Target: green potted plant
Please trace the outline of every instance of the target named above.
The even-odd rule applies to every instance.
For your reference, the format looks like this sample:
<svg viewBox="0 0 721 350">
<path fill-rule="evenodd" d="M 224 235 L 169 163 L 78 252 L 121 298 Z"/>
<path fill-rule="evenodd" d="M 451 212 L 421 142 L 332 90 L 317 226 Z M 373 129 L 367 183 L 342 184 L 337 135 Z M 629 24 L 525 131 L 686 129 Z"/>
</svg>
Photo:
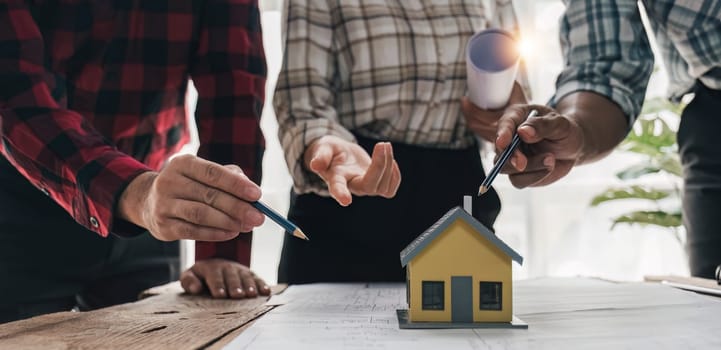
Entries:
<svg viewBox="0 0 721 350">
<path fill-rule="evenodd" d="M 654 225 L 672 230 L 675 234 L 676 239 L 682 242 L 682 226 L 680 192 L 682 173 L 676 140 L 676 131 L 671 128 L 669 122 L 677 124 L 684 106 L 670 103 L 665 98 L 655 98 L 646 101 L 642 113 L 629 134 L 620 146 L 620 151 L 629 152 L 640 155 L 640 161 L 618 172 L 616 177 L 628 184 L 618 187 L 609 188 L 592 199 L 591 206 L 597 206 L 605 203 L 632 199 L 648 201 L 654 204 L 655 209 L 645 210 L 635 210 L 619 215 L 613 219 L 612 229 L 619 224 Z M 669 181 L 665 186 L 643 184 L 653 174 Z"/>
</svg>

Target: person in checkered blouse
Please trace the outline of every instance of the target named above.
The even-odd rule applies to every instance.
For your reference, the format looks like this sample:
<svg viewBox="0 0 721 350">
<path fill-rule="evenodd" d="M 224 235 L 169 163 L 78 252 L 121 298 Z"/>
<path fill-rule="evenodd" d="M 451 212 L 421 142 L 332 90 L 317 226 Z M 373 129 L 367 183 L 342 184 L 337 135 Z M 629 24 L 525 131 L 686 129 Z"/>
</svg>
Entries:
<svg viewBox="0 0 721 350">
<path fill-rule="evenodd" d="M 265 143 L 259 125 L 264 98 L 266 70 L 257 0 L 190 1 L 186 0 L 118 1 L 0 0 L 0 282 L 0 322 L 78 308 L 85 310 L 134 300 L 141 290 L 179 278 L 178 239 L 197 239 L 197 264 L 182 274 L 181 281 L 187 292 L 200 293 L 207 288 L 215 298 L 242 298 L 270 292 L 266 284 L 248 269 L 251 236 L 245 233 L 264 222 L 264 216 L 247 202 L 260 199 L 261 162 Z M 168 161 L 189 139 L 186 105 L 186 94 L 191 78 L 199 94 L 196 116 L 200 140 L 198 156 L 185 155 Z"/>
<path fill-rule="evenodd" d="M 555 96 L 551 100 L 551 107 L 519 104 L 502 113 L 476 110 L 468 112 L 467 117 L 479 125 L 497 124 L 496 148 L 503 149 L 508 146 L 516 129 L 528 147 L 514 154 L 512 164 L 505 169 L 515 187 L 540 186 L 551 184 L 569 173 L 573 167 L 600 159 L 611 152 L 624 138 L 633 125 L 641 110 L 649 78 L 654 68 L 654 56 L 642 18 L 644 11 L 659 48 L 658 54 L 668 73 L 669 81 L 668 97 L 677 104 L 685 96 L 692 97 L 682 114 L 677 136 L 679 154 L 683 169 L 682 217 L 686 232 L 686 244 L 691 275 L 713 279 L 716 267 L 721 264 L 721 232 L 716 221 L 721 214 L 721 141 L 718 135 L 721 125 L 721 0 L 684 1 L 680 0 L 580 0 L 566 2 L 566 10 L 561 19 L 560 36 L 565 62 L 564 68 L 558 78 Z M 525 120 L 530 109 L 538 109 L 540 117 Z"/>
<path fill-rule="evenodd" d="M 486 8 L 482 0 L 452 1 L 370 1 L 288 0 L 283 14 L 285 55 L 275 92 L 274 105 L 279 125 L 279 136 L 293 180 L 289 218 L 312 236 L 311 243 L 285 238 L 278 273 L 278 282 L 297 283 L 358 281 L 404 281 L 405 275 L 398 258 L 400 251 L 450 209 L 461 204 L 464 195 L 475 194 L 484 176 L 478 142 L 462 117 L 462 99 L 466 94 L 465 44 L 473 34 L 492 25 L 491 20 L 504 29 L 517 33 L 517 23 L 509 0 L 496 0 L 494 8 Z M 473 215 L 490 228 L 499 212 L 500 201 L 494 190 L 485 196 L 474 200 Z M 517 85 L 514 100 L 523 93 Z"/>
</svg>

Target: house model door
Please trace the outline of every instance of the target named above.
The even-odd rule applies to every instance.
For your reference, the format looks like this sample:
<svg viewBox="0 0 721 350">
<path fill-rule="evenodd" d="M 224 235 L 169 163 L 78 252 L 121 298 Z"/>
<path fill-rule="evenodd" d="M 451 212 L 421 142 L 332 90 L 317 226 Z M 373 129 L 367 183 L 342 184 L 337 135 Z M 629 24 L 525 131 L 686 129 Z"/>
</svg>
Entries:
<svg viewBox="0 0 721 350">
<path fill-rule="evenodd" d="M 451 321 L 455 323 L 473 323 L 472 284 L 472 276 L 451 276 Z"/>
</svg>

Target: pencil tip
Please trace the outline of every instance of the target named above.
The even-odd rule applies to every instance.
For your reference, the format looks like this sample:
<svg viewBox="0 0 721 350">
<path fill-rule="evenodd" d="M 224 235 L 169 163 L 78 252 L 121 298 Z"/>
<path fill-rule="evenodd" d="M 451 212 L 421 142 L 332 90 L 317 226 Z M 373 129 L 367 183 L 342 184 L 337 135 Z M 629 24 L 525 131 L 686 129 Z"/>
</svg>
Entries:
<svg viewBox="0 0 721 350">
<path fill-rule="evenodd" d="M 305 239 L 303 240 L 309 241 L 309 238 L 298 228 L 296 228 L 293 233 L 293 237 L 294 236 L 298 238 Z"/>
<path fill-rule="evenodd" d="M 488 191 L 488 187 L 482 185 L 482 187 L 481 185 L 478 192 L 478 196 L 479 196 L 487 192 Z"/>
</svg>

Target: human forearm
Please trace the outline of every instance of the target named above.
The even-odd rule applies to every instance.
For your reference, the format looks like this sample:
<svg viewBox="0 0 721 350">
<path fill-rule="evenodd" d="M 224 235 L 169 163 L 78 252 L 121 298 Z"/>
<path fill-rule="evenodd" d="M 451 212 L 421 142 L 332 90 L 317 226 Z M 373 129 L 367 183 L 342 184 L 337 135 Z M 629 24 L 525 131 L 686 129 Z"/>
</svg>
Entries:
<svg viewBox="0 0 721 350">
<path fill-rule="evenodd" d="M 609 99 L 599 94 L 585 91 L 579 91 L 563 97 L 556 106 L 557 112 L 568 117 L 576 122 L 582 131 L 583 141 L 576 164 L 583 164 L 599 160 L 609 154 L 625 137 L 629 130 L 628 119 L 624 114 L 620 107 Z"/>
</svg>

